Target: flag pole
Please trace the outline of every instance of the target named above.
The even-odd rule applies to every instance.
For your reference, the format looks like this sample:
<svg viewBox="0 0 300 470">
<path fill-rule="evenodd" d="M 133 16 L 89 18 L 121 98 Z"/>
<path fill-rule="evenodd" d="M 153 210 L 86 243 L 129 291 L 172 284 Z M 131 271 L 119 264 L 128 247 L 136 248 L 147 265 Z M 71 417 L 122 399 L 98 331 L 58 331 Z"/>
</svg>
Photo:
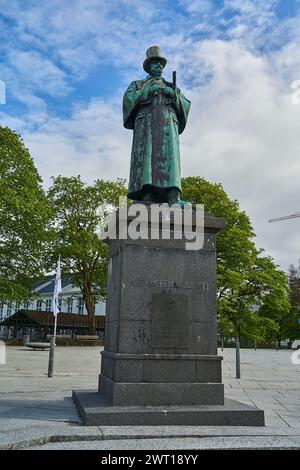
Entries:
<svg viewBox="0 0 300 470">
<path fill-rule="evenodd" d="M 56 347 L 56 338 L 57 322 L 57 315 L 55 315 L 54 318 L 54 335 L 53 333 L 54 340 L 54 344 Z"/>
<path fill-rule="evenodd" d="M 54 325 L 54 332 L 53 336 L 50 341 L 49 361 L 48 366 L 48 377 L 52 377 L 53 375 L 54 357 L 54 349 L 56 345 L 56 340 L 57 320 L 57 316 L 59 312 L 58 300 L 58 296 L 62 289 L 61 282 L 60 256 L 59 254 L 59 258 L 57 264 L 55 283 L 54 287 L 53 300 Z"/>
<path fill-rule="evenodd" d="M 53 303 L 54 321 L 54 335 L 53 333 L 54 341 L 54 346 L 56 346 L 56 341 L 57 321 L 57 317 L 59 309 L 59 300 L 58 296 L 61 290 L 61 279 L 60 258 L 60 254 L 59 257 L 57 267 L 55 284 L 54 295 Z"/>
</svg>

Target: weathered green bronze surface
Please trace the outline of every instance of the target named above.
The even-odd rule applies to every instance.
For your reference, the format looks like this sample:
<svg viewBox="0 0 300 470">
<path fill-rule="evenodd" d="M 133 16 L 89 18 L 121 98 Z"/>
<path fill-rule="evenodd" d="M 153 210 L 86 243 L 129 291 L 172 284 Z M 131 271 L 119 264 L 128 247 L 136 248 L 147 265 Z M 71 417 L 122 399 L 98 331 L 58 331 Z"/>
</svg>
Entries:
<svg viewBox="0 0 300 470">
<path fill-rule="evenodd" d="M 144 69 L 149 75 L 143 80 L 138 80 L 131 83 L 124 94 L 123 105 L 124 128 L 133 129 L 133 141 L 132 146 L 128 197 L 136 201 L 163 202 L 174 203 L 180 201 L 181 185 L 181 172 L 180 161 L 179 136 L 185 128 L 190 107 L 190 101 L 180 92 L 175 83 L 167 82 L 161 75 L 166 62 L 165 58 L 161 57 L 159 48 L 155 46 L 147 49 L 147 57 L 144 63 Z"/>
</svg>

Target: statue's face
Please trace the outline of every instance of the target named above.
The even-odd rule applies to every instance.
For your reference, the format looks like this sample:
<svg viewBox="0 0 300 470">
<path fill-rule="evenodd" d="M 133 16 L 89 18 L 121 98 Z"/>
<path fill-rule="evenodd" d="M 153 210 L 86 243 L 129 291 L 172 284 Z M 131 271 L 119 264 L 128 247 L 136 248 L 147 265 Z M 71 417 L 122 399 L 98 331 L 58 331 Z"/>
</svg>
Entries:
<svg viewBox="0 0 300 470">
<path fill-rule="evenodd" d="M 163 67 L 162 63 L 158 60 L 152 60 L 149 66 L 149 74 L 154 77 L 156 78 L 160 78 L 162 74 L 163 68 Z"/>
</svg>

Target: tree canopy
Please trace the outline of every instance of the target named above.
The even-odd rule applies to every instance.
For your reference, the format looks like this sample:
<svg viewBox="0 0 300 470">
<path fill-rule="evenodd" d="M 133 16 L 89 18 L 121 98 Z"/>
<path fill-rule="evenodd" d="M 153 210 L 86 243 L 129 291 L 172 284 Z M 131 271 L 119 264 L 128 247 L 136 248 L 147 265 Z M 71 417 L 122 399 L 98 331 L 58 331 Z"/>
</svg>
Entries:
<svg viewBox="0 0 300 470">
<path fill-rule="evenodd" d="M 72 275 L 73 284 L 80 288 L 89 318 L 89 330 L 92 335 L 95 329 L 94 320 L 95 312 L 94 303 L 96 299 L 105 296 L 106 290 L 108 251 L 108 245 L 99 238 L 99 226 L 104 222 L 105 212 L 98 211 L 101 205 L 117 207 L 120 196 L 127 195 L 123 179 L 116 182 L 106 181 L 100 179 L 95 181 L 92 185 L 85 184 L 80 177 L 66 177 L 60 176 L 53 179 L 53 184 L 47 193 L 52 210 L 52 238 L 51 259 L 49 259 L 49 267 L 55 263 L 59 254 L 61 255 L 62 268 L 67 273 Z"/>
<path fill-rule="evenodd" d="M 8 128 L 0 127 L 0 298 L 3 303 L 12 300 L 22 301 L 30 295 L 30 289 L 34 281 L 41 273 L 43 269 L 43 261 L 46 239 L 46 227 L 48 216 L 47 200 L 42 187 L 42 182 L 33 161 L 20 136 Z"/>
<path fill-rule="evenodd" d="M 203 204 L 206 212 L 210 212 L 217 216 L 226 217 L 226 228 L 217 235 L 217 289 L 219 329 L 220 333 L 224 335 L 239 336 L 260 341 L 276 336 L 279 326 L 276 320 L 275 310 L 285 313 L 289 313 L 289 289 L 286 275 L 278 269 L 271 257 L 264 255 L 264 251 L 256 247 L 254 240 L 255 234 L 248 216 L 240 209 L 238 201 L 230 199 L 220 184 L 213 184 L 199 177 L 187 177 L 182 180 L 183 194 L 183 199 L 188 200 L 195 204 Z M 261 307 L 271 300 L 274 304 L 274 314 L 265 315 L 265 310 Z"/>
</svg>

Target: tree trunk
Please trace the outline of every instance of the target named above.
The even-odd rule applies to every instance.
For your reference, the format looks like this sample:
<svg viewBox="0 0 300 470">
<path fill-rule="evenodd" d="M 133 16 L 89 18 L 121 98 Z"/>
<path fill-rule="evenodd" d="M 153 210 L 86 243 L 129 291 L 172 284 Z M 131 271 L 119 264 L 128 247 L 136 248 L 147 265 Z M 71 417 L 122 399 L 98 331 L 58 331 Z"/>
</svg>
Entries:
<svg viewBox="0 0 300 470">
<path fill-rule="evenodd" d="M 89 299 L 85 299 L 85 304 L 88 316 L 88 334 L 90 335 L 94 335 L 96 334 L 95 321 L 95 309 L 93 301 L 90 297 Z"/>
<path fill-rule="evenodd" d="M 224 339 L 222 336 L 221 343 L 221 349 L 223 352 L 224 348 Z"/>
<path fill-rule="evenodd" d="M 95 321 L 95 306 L 93 301 L 92 290 L 92 284 L 89 279 L 86 279 L 84 283 L 83 284 L 83 288 L 82 292 L 83 296 L 83 300 L 87 311 L 88 317 L 88 334 L 90 335 L 94 335 L 96 334 Z"/>
</svg>

